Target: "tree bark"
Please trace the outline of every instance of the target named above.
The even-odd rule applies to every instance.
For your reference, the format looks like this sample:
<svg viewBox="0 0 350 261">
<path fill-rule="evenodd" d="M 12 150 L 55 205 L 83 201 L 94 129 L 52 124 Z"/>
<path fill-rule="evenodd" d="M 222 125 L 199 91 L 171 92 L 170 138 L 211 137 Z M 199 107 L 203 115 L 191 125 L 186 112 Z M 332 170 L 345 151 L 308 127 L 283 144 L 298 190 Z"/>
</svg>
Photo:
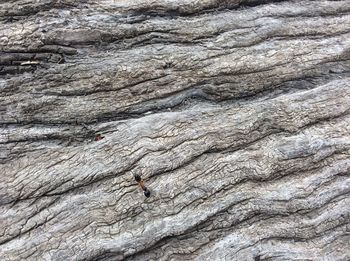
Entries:
<svg viewBox="0 0 350 261">
<path fill-rule="evenodd" d="M 350 255 L 350 113 L 350 1 L 194 0 L 117 0 L 74 1 L 70 0 L 0 1 L 0 164 L 0 260 L 312 260 L 350 260 Z M 133 176 L 140 175 L 152 195 L 146 198 Z"/>
</svg>

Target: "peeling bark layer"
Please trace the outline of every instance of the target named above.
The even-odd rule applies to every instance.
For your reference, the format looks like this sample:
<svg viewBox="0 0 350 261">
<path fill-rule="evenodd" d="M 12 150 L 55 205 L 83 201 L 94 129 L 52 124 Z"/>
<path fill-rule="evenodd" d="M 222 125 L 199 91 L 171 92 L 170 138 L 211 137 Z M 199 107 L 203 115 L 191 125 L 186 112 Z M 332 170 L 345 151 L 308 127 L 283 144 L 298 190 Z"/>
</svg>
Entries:
<svg viewBox="0 0 350 261">
<path fill-rule="evenodd" d="M 0 184 L 0 260 L 295 260 L 350 260 L 350 113 L 350 1 L 169 0 L 161 1 L 102 0 L 98 1 L 46 0 L 42 1 L 0 1 Z M 132 177 L 140 174 L 151 191 L 151 197 L 146 198 Z M 104 139 L 94 139 L 100 133 Z"/>
</svg>

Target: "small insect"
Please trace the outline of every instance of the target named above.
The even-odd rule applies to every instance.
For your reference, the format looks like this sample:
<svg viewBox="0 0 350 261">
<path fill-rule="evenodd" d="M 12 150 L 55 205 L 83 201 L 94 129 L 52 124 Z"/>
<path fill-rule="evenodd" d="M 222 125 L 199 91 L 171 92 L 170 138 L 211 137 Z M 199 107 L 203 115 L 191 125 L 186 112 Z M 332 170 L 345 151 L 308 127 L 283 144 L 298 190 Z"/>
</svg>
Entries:
<svg viewBox="0 0 350 261">
<path fill-rule="evenodd" d="M 105 137 L 100 134 L 96 134 L 95 137 L 95 139 L 93 140 L 97 141 L 101 140 Z"/>
<path fill-rule="evenodd" d="M 149 196 L 150 198 L 151 193 L 149 189 L 144 185 L 144 182 L 141 177 L 137 174 L 134 175 L 135 180 L 143 191 L 145 196 L 148 198 Z"/>
</svg>

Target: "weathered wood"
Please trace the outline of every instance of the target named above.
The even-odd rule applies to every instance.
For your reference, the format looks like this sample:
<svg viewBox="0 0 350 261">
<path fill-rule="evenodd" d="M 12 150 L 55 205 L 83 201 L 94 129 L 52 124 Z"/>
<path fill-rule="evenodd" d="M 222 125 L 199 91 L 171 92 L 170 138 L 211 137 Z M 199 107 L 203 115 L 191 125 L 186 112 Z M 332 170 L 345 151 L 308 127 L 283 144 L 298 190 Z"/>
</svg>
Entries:
<svg viewBox="0 0 350 261">
<path fill-rule="evenodd" d="M 269 1 L 165 0 L 39 1 L 0 1 L 0 184 L 0 260 L 213 260 L 350 260 L 350 176 L 350 1 Z M 141 175 L 152 195 L 146 199 L 134 179 L 135 174 Z M 95 141 L 96 134 L 100 134 L 105 138 Z"/>
</svg>

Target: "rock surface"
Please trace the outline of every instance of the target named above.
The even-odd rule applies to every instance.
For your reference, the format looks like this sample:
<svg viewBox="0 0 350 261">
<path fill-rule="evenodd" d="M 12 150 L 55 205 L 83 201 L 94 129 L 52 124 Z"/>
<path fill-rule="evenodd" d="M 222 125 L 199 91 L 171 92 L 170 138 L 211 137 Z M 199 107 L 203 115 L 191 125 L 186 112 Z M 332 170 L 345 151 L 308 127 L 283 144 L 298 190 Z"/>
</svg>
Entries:
<svg viewBox="0 0 350 261">
<path fill-rule="evenodd" d="M 194 0 L 97 0 L 93 1 L 53 0 L 0 1 L 0 254 L 1 260 L 300 260 L 350 260 L 350 1 Z M 134 179 L 135 174 L 141 175 L 152 194 L 146 199 Z"/>
</svg>

